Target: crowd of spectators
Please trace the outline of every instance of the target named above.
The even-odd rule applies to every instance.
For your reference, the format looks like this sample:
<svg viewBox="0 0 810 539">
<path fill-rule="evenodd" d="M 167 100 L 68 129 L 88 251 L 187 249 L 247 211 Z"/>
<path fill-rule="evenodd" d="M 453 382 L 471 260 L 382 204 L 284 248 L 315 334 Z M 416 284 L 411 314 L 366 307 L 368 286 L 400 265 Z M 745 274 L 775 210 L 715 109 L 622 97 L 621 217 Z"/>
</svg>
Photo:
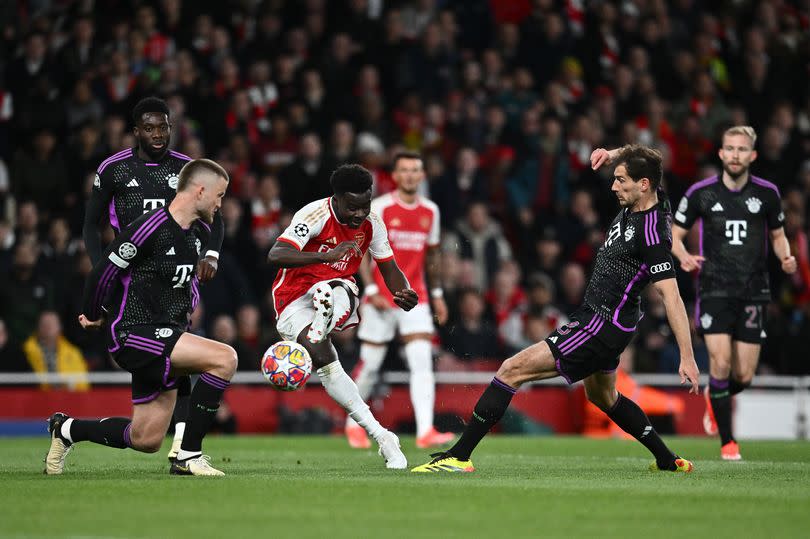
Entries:
<svg viewBox="0 0 810 539">
<path fill-rule="evenodd" d="M 582 299 L 590 268 L 618 204 L 610 192 L 610 171 L 591 172 L 588 159 L 592 148 L 638 142 L 661 149 L 665 158 L 665 187 L 675 203 L 689 185 L 720 170 L 716 152 L 723 129 L 734 124 L 752 124 L 760 135 L 754 173 L 778 184 L 785 201 L 787 235 L 801 268 L 792 278 L 772 270 L 774 296 L 761 370 L 780 373 L 810 372 L 804 352 L 810 347 L 810 263 L 807 220 L 810 215 L 810 3 L 806 0 L 749 0 L 721 2 L 686 0 L 236 0 L 208 2 L 185 0 L 31 0 L 0 4 L 0 369 L 57 370 L 77 348 L 89 370 L 113 368 L 96 336 L 81 331 L 77 322 L 84 279 L 91 267 L 80 236 L 83 210 L 97 166 L 109 155 L 134 144 L 129 113 L 139 98 L 156 94 L 171 106 L 172 147 L 190 156 L 215 158 L 230 172 L 231 184 L 221 211 L 227 231 L 216 279 L 204 287 L 192 330 L 229 343 L 239 351 L 241 369 L 256 369 L 262 349 L 275 339 L 270 287 L 275 271 L 264 263 L 266 252 L 297 208 L 330 192 L 328 177 L 338 164 L 357 161 L 373 171 L 377 195 L 391 190 L 390 157 L 401 148 L 422 152 L 428 179 L 425 189 L 443 212 L 443 283 L 452 313 L 437 342 L 441 369 L 475 369 L 479 358 L 497 359 L 545 337 Z M 634 349 L 636 370 L 673 373 L 678 355 L 659 300 L 651 293 Z M 694 295 L 692 276 L 680 274 L 681 291 L 691 312 Z M 351 334 L 340 339 L 347 358 L 357 351 Z"/>
</svg>

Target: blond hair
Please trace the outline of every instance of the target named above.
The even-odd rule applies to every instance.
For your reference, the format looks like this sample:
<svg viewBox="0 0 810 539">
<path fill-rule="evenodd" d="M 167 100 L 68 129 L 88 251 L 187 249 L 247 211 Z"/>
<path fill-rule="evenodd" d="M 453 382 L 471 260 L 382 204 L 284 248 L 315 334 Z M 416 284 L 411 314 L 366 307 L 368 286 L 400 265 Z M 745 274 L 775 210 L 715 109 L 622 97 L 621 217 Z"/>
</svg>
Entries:
<svg viewBox="0 0 810 539">
<path fill-rule="evenodd" d="M 752 148 L 756 145 L 757 135 L 753 127 L 741 125 L 737 125 L 730 128 L 726 130 L 723 134 L 723 141 L 728 136 L 738 135 L 742 135 L 747 136 L 751 140 Z"/>
<path fill-rule="evenodd" d="M 229 182 L 229 176 L 226 170 L 213 160 L 205 159 L 195 159 L 185 164 L 179 174 L 179 179 L 177 187 L 177 192 L 184 190 L 190 184 L 193 177 L 201 172 L 207 171 L 213 173 Z"/>
</svg>

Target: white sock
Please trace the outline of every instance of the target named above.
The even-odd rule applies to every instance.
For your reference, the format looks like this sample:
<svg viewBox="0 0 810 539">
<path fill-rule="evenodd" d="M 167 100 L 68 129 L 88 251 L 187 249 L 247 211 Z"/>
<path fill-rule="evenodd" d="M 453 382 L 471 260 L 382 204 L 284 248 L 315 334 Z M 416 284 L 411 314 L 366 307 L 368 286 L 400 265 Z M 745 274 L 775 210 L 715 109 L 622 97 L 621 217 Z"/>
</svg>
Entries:
<svg viewBox="0 0 810 539">
<path fill-rule="evenodd" d="M 419 339 L 407 343 L 404 347 L 405 356 L 410 372 L 410 394 L 414 411 L 417 437 L 426 435 L 433 426 L 434 415 L 435 385 L 431 347 L 429 340 Z"/>
<path fill-rule="evenodd" d="M 175 431 L 173 440 L 178 441 L 182 440 L 183 437 L 186 424 L 185 422 L 178 422 L 175 426 Z"/>
<path fill-rule="evenodd" d="M 351 314 L 351 301 L 347 292 L 346 289 L 339 285 L 332 287 L 333 291 L 332 297 L 334 306 L 332 319 L 327 329 L 327 335 L 336 327 L 339 321 L 341 324 L 345 323 Z"/>
<path fill-rule="evenodd" d="M 60 429 L 61 436 L 67 440 L 71 443 L 73 442 L 70 432 L 71 425 L 74 420 L 72 417 L 63 422 Z"/>
<path fill-rule="evenodd" d="M 189 451 L 181 449 L 177 455 L 177 460 L 183 461 L 191 458 L 199 457 L 202 453 L 199 451 Z"/>
<path fill-rule="evenodd" d="M 370 436 L 376 440 L 386 431 L 373 416 L 368 406 L 360 396 L 357 386 L 344 370 L 340 362 L 337 360 L 317 370 L 320 380 L 327 392 L 336 402 L 342 406 L 352 419 L 365 429 Z"/>
<path fill-rule="evenodd" d="M 360 352 L 360 360 L 361 362 L 360 371 L 355 380 L 361 398 L 365 401 L 368 399 L 377 380 L 379 371 L 387 350 L 387 345 L 381 345 L 365 343 L 361 343 Z M 347 416 L 346 426 L 350 427 L 358 424 L 349 416 Z"/>
</svg>

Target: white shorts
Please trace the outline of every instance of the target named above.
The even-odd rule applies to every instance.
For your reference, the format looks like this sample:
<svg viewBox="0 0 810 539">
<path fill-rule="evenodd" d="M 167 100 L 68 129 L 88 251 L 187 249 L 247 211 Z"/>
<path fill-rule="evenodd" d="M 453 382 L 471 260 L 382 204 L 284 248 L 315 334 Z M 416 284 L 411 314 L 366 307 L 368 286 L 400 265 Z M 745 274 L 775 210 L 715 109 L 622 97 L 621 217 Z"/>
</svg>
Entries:
<svg viewBox="0 0 810 539">
<path fill-rule="evenodd" d="M 380 344 L 390 342 L 398 331 L 401 336 L 421 333 L 433 334 L 434 330 L 431 310 L 426 303 L 420 303 L 408 312 L 396 307 L 386 309 L 381 311 L 367 303 L 360 306 L 362 321 L 358 329 L 358 338 L 362 341 Z"/>
<path fill-rule="evenodd" d="M 311 323 L 315 314 L 315 309 L 313 303 L 313 292 L 321 282 L 315 284 L 302 296 L 289 303 L 280 314 L 277 319 L 276 328 L 282 339 L 296 341 L 301 332 Z M 358 324 L 360 320 L 357 307 L 343 324 L 335 327 L 335 331 L 342 331 Z M 340 281 L 347 285 L 355 294 L 356 306 L 359 301 L 359 290 L 354 282 L 344 279 L 332 279 L 329 281 Z"/>
</svg>

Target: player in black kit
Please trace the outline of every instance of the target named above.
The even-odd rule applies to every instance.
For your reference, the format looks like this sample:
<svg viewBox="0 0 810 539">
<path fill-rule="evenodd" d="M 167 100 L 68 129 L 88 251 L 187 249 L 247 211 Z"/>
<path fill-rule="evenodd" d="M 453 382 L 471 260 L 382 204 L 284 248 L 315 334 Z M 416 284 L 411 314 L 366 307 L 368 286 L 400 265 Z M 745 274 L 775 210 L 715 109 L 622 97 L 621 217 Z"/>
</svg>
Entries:
<svg viewBox="0 0 810 539">
<path fill-rule="evenodd" d="M 600 248 L 582 307 L 570 316 L 571 321 L 554 331 L 549 337 L 506 360 L 476 405 L 471 418 L 457 443 L 446 452 L 433 454 L 430 462 L 414 468 L 412 472 L 473 472 L 470 454 L 492 426 L 501 419 L 517 389 L 526 382 L 562 376 L 569 384 L 583 379 L 588 399 L 606 413 L 615 423 L 642 443 L 656 458 L 650 469 L 683 472 L 692 472 L 693 464 L 671 452 L 653 428 L 647 416 L 633 401 L 617 392 L 615 386 L 619 356 L 632 338 L 641 315 L 640 298 L 642 290 L 651 283 L 663 297 L 667 316 L 681 352 L 680 374 L 682 383 L 690 382 L 690 392 L 697 394 L 699 373 L 692 351 L 688 318 L 678 290 L 670 249 L 671 216 L 667 202 L 659 188 L 662 176 L 661 154 L 655 150 L 639 146 L 628 146 L 617 156 L 612 189 L 622 208 L 610 227 L 604 245 Z M 598 149 L 590 156 L 594 170 L 605 161 L 606 149 Z"/>
<path fill-rule="evenodd" d="M 721 456 L 723 460 L 741 460 L 739 447 L 732 434 L 731 397 L 750 386 L 757 367 L 761 344 L 765 338 L 764 319 L 766 307 L 771 298 L 767 265 L 768 237 L 785 273 L 796 272 L 796 264 L 783 228 L 784 218 L 779 190 L 774 184 L 749 174 L 749 166 L 756 158 L 754 129 L 747 126 L 734 126 L 724 133 L 719 155 L 723 165 L 723 173 L 697 182 L 690 187 L 680 202 L 675 215 L 672 251 L 685 271 L 698 271 L 698 300 L 695 311 L 695 322 L 707 345 L 710 361 L 710 380 L 704 392 L 707 404 L 703 425 L 708 434 L 720 434 Z M 688 231 L 699 220 L 699 254 L 693 255 L 687 251 L 683 241 Z"/>
<path fill-rule="evenodd" d="M 203 246 L 209 241 L 210 227 L 227 188 L 228 176 L 224 169 L 212 161 L 201 159 L 188 162 L 180 172 L 176 195 L 168 206 L 155 209 L 139 217 L 122 230 L 104 252 L 88 278 L 84 296 L 84 313 L 79 316 L 79 322 L 86 329 L 104 328 L 107 345 L 116 363 L 132 374 L 133 417 L 78 420 L 60 412 L 49 417 L 51 444 L 46 460 L 46 474 L 62 474 L 65 458 L 75 442 L 89 441 L 117 448 L 129 447 L 142 452 L 158 452 L 172 416 L 176 398 L 176 376 L 201 373 L 191 395 L 191 406 L 182 445 L 170 469 L 172 474 L 193 475 L 225 475 L 213 467 L 201 451 L 202 440 L 215 417 L 222 395 L 237 367 L 236 353 L 230 346 L 186 332 L 189 314 L 200 297 L 193 275 Z M 107 304 L 107 315 L 101 308 Z"/>
<path fill-rule="evenodd" d="M 98 167 L 84 220 L 83 235 L 87 251 L 94 266 L 100 259 L 102 250 L 101 231 L 108 221 L 116 234 L 141 215 L 171 202 L 175 195 L 180 171 L 190 158 L 180 153 L 168 149 L 171 136 L 171 126 L 168 106 L 163 100 L 150 96 L 138 102 L 133 110 L 134 134 L 137 140 L 137 146 L 117 153 L 104 160 Z M 224 236 L 224 228 L 221 216 L 217 213 L 212 226 L 212 234 L 197 266 L 195 279 L 204 282 L 213 278 L 217 270 L 218 257 Z M 182 376 L 177 381 L 178 390 L 177 407 L 175 411 L 175 437 L 168 456 L 172 461 L 180 446 L 188 413 L 190 386 L 189 376 Z"/>
</svg>

